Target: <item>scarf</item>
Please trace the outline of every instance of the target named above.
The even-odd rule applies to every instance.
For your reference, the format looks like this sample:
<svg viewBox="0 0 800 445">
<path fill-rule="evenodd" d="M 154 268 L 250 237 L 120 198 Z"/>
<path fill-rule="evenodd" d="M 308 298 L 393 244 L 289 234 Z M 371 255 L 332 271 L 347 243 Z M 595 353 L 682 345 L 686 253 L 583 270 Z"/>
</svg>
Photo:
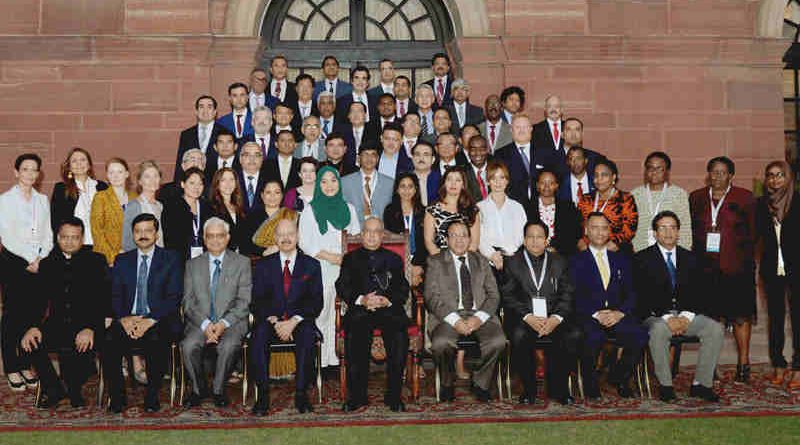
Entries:
<svg viewBox="0 0 800 445">
<path fill-rule="evenodd" d="M 782 222 L 789 210 L 791 205 L 794 192 L 794 178 L 792 170 L 788 163 L 784 161 L 775 161 L 768 164 L 765 170 L 765 176 L 768 171 L 776 166 L 781 168 L 785 176 L 785 183 L 783 187 L 776 190 L 772 190 L 766 186 L 768 208 L 771 214 L 777 221 Z"/>
<path fill-rule="evenodd" d="M 346 202 L 343 197 L 341 186 L 340 176 L 337 170 L 333 167 L 329 166 L 325 166 L 318 171 L 315 183 L 314 196 L 312 200 L 309 204 L 312 208 L 321 234 L 326 234 L 328 229 L 328 222 L 339 230 L 343 230 L 350 222 L 350 211 Z M 323 193 L 321 189 L 321 180 L 326 172 L 332 172 L 339 184 L 339 188 L 337 192 L 334 196 L 328 196 Z"/>
</svg>

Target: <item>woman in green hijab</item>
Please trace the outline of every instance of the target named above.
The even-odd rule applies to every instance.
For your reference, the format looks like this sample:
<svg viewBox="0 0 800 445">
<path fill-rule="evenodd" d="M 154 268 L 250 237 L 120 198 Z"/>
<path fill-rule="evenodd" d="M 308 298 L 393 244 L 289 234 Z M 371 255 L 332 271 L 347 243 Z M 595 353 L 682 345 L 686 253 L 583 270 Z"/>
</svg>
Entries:
<svg viewBox="0 0 800 445">
<path fill-rule="evenodd" d="M 316 322 L 324 338 L 321 353 L 322 366 L 334 366 L 339 364 L 335 351 L 335 283 L 338 278 L 343 255 L 342 246 L 343 231 L 353 235 L 360 234 L 360 226 L 354 207 L 344 200 L 340 186 L 340 176 L 335 168 L 327 166 L 318 170 L 313 199 L 300 215 L 299 246 L 305 254 L 315 257 L 320 261 L 323 284 L 323 309 Z"/>
</svg>

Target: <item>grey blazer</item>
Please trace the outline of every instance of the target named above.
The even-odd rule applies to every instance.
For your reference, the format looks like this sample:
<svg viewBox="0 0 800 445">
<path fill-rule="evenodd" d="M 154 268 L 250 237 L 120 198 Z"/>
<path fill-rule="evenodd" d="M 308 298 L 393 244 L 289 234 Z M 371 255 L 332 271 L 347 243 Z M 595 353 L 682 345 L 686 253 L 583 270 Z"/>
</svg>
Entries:
<svg viewBox="0 0 800 445">
<path fill-rule="evenodd" d="M 316 158 L 318 162 L 323 162 L 327 161 L 327 155 L 325 151 L 325 147 L 324 140 L 320 139 L 317 143 L 319 144 L 317 149 L 318 155 Z M 292 156 L 300 160 L 303 156 L 303 148 L 306 140 L 304 140 L 297 143 L 297 146 Z"/>
<path fill-rule="evenodd" d="M 247 320 L 252 291 L 251 266 L 249 258 L 241 255 L 230 250 L 226 250 L 223 259 L 220 276 L 216 293 L 215 310 L 218 320 L 226 320 L 232 327 L 239 322 Z M 199 329 L 202 323 L 210 317 L 210 289 L 211 275 L 209 266 L 210 254 L 206 252 L 201 255 L 188 261 L 185 266 L 184 283 L 184 294 L 182 304 L 187 329 Z"/>
<path fill-rule="evenodd" d="M 444 318 L 451 313 L 458 311 L 458 283 L 455 266 L 451 251 L 444 249 L 437 254 L 429 257 L 426 271 L 424 297 L 425 303 L 429 313 L 427 321 L 427 330 L 431 334 L 440 323 L 444 322 Z M 494 275 L 488 261 L 481 255 L 475 252 L 467 252 L 468 262 L 470 271 L 471 285 L 475 306 L 477 310 L 485 312 L 491 316 L 486 323 L 499 323 L 497 313 L 500 302 L 500 297 Z"/>
<path fill-rule="evenodd" d="M 364 190 L 362 184 L 363 179 L 362 172 L 358 171 L 345 176 L 341 179 L 343 196 L 345 200 L 353 205 L 359 218 L 359 222 L 363 225 L 364 221 Z M 374 190 L 372 190 L 371 203 L 372 214 L 382 219 L 384 210 L 391 201 L 393 188 L 393 179 L 385 175 L 378 173 L 377 170 L 373 173 L 378 175 L 377 182 Z"/>
<path fill-rule="evenodd" d="M 500 119 L 501 124 L 500 129 L 495 145 L 495 150 L 500 148 L 513 142 L 510 124 L 507 123 Z M 485 120 L 479 124 L 478 128 L 482 136 L 484 136 L 488 142 L 489 136 L 489 131 L 488 124 L 486 120 Z M 491 147 L 490 150 L 491 153 Z"/>
</svg>

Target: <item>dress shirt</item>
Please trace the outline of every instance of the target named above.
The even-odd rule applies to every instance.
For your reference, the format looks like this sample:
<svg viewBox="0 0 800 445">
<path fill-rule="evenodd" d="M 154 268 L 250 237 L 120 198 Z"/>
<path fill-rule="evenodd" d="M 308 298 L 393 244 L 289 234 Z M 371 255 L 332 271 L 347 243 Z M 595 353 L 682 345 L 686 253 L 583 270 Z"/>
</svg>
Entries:
<svg viewBox="0 0 800 445">
<path fill-rule="evenodd" d="M 289 125 L 282 127 L 276 125 L 275 129 L 275 133 L 276 135 L 281 131 L 287 131 L 292 132 L 292 129 L 291 125 Z"/>
<path fill-rule="evenodd" d="M 448 79 L 448 75 L 445 75 L 441 77 L 434 76 L 433 89 L 434 93 L 434 97 L 438 100 L 439 98 L 438 93 L 438 88 L 441 80 L 441 83 L 443 88 L 441 100 L 443 100 L 447 93 Z"/>
<path fill-rule="evenodd" d="M 396 175 L 397 165 L 399 158 L 399 154 L 395 153 L 391 158 L 386 155 L 388 154 L 384 151 L 381 155 L 379 161 L 378 168 L 378 172 L 387 176 L 394 179 Z"/>
<path fill-rule="evenodd" d="M 32 189 L 30 201 L 25 199 L 19 186 L 16 185 L 0 196 L 0 240 L 5 248 L 11 252 L 23 258 L 30 264 L 38 258 L 45 258 L 50 252 L 53 246 L 53 237 L 50 219 L 50 205 L 46 196 Z"/>
<path fill-rule="evenodd" d="M 458 299 L 458 310 L 464 310 L 462 298 L 462 291 L 460 271 L 461 263 L 458 256 L 465 256 L 467 259 L 466 264 L 471 273 L 471 268 L 469 264 L 469 255 L 467 251 L 462 255 L 456 255 L 450 250 L 454 264 L 457 279 Z M 473 294 L 473 307 L 469 309 L 475 311 L 474 316 L 479 318 L 482 324 L 486 322 L 490 318 L 490 314 L 483 311 L 477 310 L 476 301 Z M 456 312 L 452 312 L 444 318 L 444 321 L 453 326 L 462 317 Z"/>
<path fill-rule="evenodd" d="M 466 106 L 467 102 L 466 101 L 460 104 L 454 101 L 453 104 L 456 112 L 457 122 L 459 128 L 463 128 L 466 122 Z"/>
<path fill-rule="evenodd" d="M 486 129 L 486 134 L 484 135 L 487 139 L 490 150 L 490 153 L 494 153 L 498 147 L 496 147 L 497 139 L 499 138 L 503 123 L 502 119 L 500 119 L 495 123 L 493 123 L 487 119 L 485 123 Z M 494 139 L 491 138 L 492 134 L 492 127 L 494 127 Z"/>
<path fill-rule="evenodd" d="M 506 121 L 510 126 L 511 122 L 512 124 L 513 114 L 508 111 L 504 109 L 503 110 L 503 115 Z"/>
<path fill-rule="evenodd" d="M 411 101 L 408 98 L 404 99 L 396 99 L 396 116 L 400 118 L 404 117 L 404 116 L 401 112 L 401 108 L 406 113 L 410 112 L 409 111 L 409 101 Z M 402 108 L 401 106 L 402 103 Z"/>
<path fill-rule="evenodd" d="M 535 284 L 538 278 L 543 286 L 544 279 L 542 276 L 542 270 L 544 266 L 544 260 L 547 254 L 546 251 L 537 257 L 526 250 L 524 254 L 528 264 L 532 279 Z M 551 316 L 556 318 L 559 322 L 559 323 L 563 321 L 563 317 L 557 314 L 551 314 Z M 528 316 L 534 316 L 533 311 L 523 316 L 523 321 L 525 321 Z M 534 273 L 536 274 L 534 278 Z"/>
<path fill-rule="evenodd" d="M 281 251 L 279 254 L 280 258 L 280 263 L 281 271 L 283 271 L 283 267 L 288 259 L 289 262 L 288 266 L 290 274 L 293 274 L 294 269 L 296 262 L 297 254 L 297 250 L 295 250 L 289 254 L 287 254 Z M 294 315 L 292 318 L 299 322 L 303 321 L 303 317 L 299 315 Z"/>
<path fill-rule="evenodd" d="M 416 145 L 418 138 L 409 138 L 403 137 L 403 146 L 409 158 L 413 158 L 412 150 L 415 145 Z"/>
<path fill-rule="evenodd" d="M 147 269 L 146 276 L 147 276 L 146 287 L 149 283 L 149 270 L 151 269 L 155 250 L 155 248 L 151 247 L 149 252 L 144 252 L 138 248 L 137 249 L 136 275 L 138 279 L 139 269 L 141 267 L 143 255 L 147 255 L 147 260 L 146 265 Z M 138 299 L 139 298 L 138 291 L 138 285 L 135 293 L 135 297 L 134 301 L 133 308 L 136 308 Z M 146 308 L 148 315 L 150 311 L 149 303 Z"/>
<path fill-rule="evenodd" d="M 333 93 L 335 98 L 338 84 L 338 78 L 335 78 L 331 80 L 326 78 L 324 81 L 325 82 L 324 89 L 325 91 L 329 91 Z"/>
<path fill-rule="evenodd" d="M 524 242 L 524 225 L 527 220 L 527 216 L 523 207 L 519 202 L 507 197 L 502 207 L 498 207 L 496 202 L 489 196 L 477 204 L 481 215 L 480 222 L 480 237 L 479 250 L 486 258 L 490 260 L 495 251 L 495 247 L 502 248 L 504 255 L 513 255 Z"/>
<path fill-rule="evenodd" d="M 657 243 L 666 267 L 666 263 L 668 259 L 667 254 L 668 252 L 671 253 L 671 260 L 677 272 L 677 250 L 674 246 L 671 250 L 666 249 L 659 243 Z M 673 317 L 683 317 L 688 318 L 689 322 L 693 321 L 696 314 L 693 312 L 684 310 L 677 314 L 669 313 L 662 315 L 662 320 L 667 321 Z"/>
<path fill-rule="evenodd" d="M 393 84 L 388 84 L 380 83 L 380 86 L 384 94 L 388 93 L 389 94 L 394 94 L 393 91 Z"/>
<path fill-rule="evenodd" d="M 380 119 L 380 127 L 382 131 L 383 129 L 387 123 L 391 123 L 395 122 L 395 118 L 394 117 L 387 119 L 381 116 Z"/>
<path fill-rule="evenodd" d="M 354 91 L 352 93 L 352 98 L 353 102 L 360 102 L 364 105 L 366 113 L 366 117 L 365 121 L 368 122 L 370 121 L 369 107 L 369 103 L 368 98 L 366 91 L 362 93 L 358 93 Z"/>
<path fill-rule="evenodd" d="M 291 173 L 291 168 L 293 156 L 284 156 L 283 154 L 279 154 L 277 159 L 282 183 L 287 185 L 289 177 Z"/>
<path fill-rule="evenodd" d="M 559 147 L 559 141 L 563 139 L 563 131 L 561 127 L 561 121 L 553 121 L 547 117 L 546 121 L 552 138 L 553 137 L 552 130 L 555 123 L 558 130 L 559 135 L 559 139 L 553 139 L 555 148 L 557 151 Z"/>
<path fill-rule="evenodd" d="M 242 174 L 245 180 L 244 188 L 245 200 L 246 198 L 247 188 L 251 180 L 250 178 L 252 177 L 252 182 L 254 193 L 258 193 L 257 189 L 260 172 L 258 169 L 255 173 L 249 173 L 243 170 Z M 255 199 L 259 199 L 257 195 Z"/>
<path fill-rule="evenodd" d="M 210 279 L 209 284 L 209 289 L 213 279 L 214 271 L 216 267 L 215 260 L 220 260 L 220 276 L 222 273 L 222 268 L 224 265 L 224 259 L 225 253 L 224 251 L 218 256 L 214 256 L 209 251 L 209 275 Z M 205 332 L 208 326 L 211 322 L 211 319 L 206 319 L 200 324 L 201 331 Z M 230 327 L 230 323 L 223 318 L 218 319 L 228 328 Z"/>
<path fill-rule="evenodd" d="M 97 191 L 97 181 L 89 176 L 86 181 L 85 185 L 82 185 L 76 181 L 79 192 L 79 197 L 74 210 L 74 216 L 82 220 L 84 224 L 84 230 L 83 245 L 94 245 L 93 241 L 91 227 L 92 202 Z"/>
<path fill-rule="evenodd" d="M 443 178 L 445 173 L 446 167 L 453 167 L 457 165 L 455 157 L 449 161 L 444 161 L 440 158 L 439 164 L 440 172 Z"/>
<path fill-rule="evenodd" d="M 302 157 L 313 157 L 317 159 L 319 158 L 319 140 L 315 142 L 311 143 L 304 139 L 302 143 Z"/>
<path fill-rule="evenodd" d="M 301 120 L 305 119 L 307 117 L 311 114 L 312 104 L 313 102 L 310 100 L 304 103 L 298 101 L 298 109 L 300 113 Z"/>
<path fill-rule="evenodd" d="M 217 161 L 217 171 L 225 166 L 228 168 L 233 168 L 233 164 L 235 159 L 235 155 L 233 155 L 226 159 L 219 157 Z"/>
<path fill-rule="evenodd" d="M 287 80 L 285 79 L 278 81 L 272 79 L 270 82 L 270 94 L 274 95 L 276 88 L 276 84 L 280 82 L 280 96 L 279 98 L 282 102 L 285 99 L 287 90 Z"/>
<path fill-rule="evenodd" d="M 570 177 L 571 197 L 573 203 L 577 205 L 581 198 L 577 196 L 578 187 L 578 183 L 580 183 L 584 194 L 589 193 L 589 186 L 588 175 L 584 171 L 583 177 L 579 179 L 573 175 L 575 174 L 570 173 Z"/>
<path fill-rule="evenodd" d="M 198 122 L 197 126 L 199 146 L 198 148 L 205 154 L 209 145 L 210 140 L 214 122 L 212 121 L 206 124 Z"/>
<path fill-rule="evenodd" d="M 266 94 L 264 93 L 258 95 L 253 92 L 250 92 L 249 99 L 249 105 L 251 110 L 255 110 L 258 106 L 266 106 Z"/>
</svg>

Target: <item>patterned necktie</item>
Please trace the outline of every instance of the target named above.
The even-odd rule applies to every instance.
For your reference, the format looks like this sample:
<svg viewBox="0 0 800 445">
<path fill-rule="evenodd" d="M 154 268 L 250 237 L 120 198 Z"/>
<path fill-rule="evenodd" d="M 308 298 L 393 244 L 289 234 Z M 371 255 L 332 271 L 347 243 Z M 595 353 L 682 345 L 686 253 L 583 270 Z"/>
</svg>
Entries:
<svg viewBox="0 0 800 445">
<path fill-rule="evenodd" d="M 210 313 L 209 318 L 214 324 L 217 320 L 217 317 L 215 307 L 215 301 L 216 293 L 221 272 L 221 261 L 215 258 L 213 262 L 215 266 L 212 276 L 210 286 Z"/>
<path fill-rule="evenodd" d="M 422 116 L 421 129 L 421 133 L 422 135 L 426 135 L 429 133 L 428 126 L 427 114 L 423 114 Z"/>
<path fill-rule="evenodd" d="M 276 82 L 275 92 L 274 95 L 275 97 L 280 99 L 282 90 L 281 86 L 281 82 Z"/>
<path fill-rule="evenodd" d="M 481 167 L 476 173 L 476 178 L 481 191 L 482 199 L 486 199 L 488 193 L 486 188 L 485 183 L 482 177 L 483 170 Z"/>
<path fill-rule="evenodd" d="M 437 102 L 440 107 L 444 98 L 445 91 L 444 86 L 442 78 L 438 79 L 437 92 Z"/>
<path fill-rule="evenodd" d="M 259 138 L 262 151 L 262 155 L 265 159 L 267 155 L 267 148 L 265 142 L 265 138 L 261 137 L 262 138 Z"/>
<path fill-rule="evenodd" d="M 199 128 L 200 128 L 200 138 L 199 143 L 202 149 L 207 147 L 206 140 L 207 134 L 207 130 L 206 126 L 201 125 Z"/>
<path fill-rule="evenodd" d="M 496 125 L 491 123 L 490 128 L 489 136 L 490 138 L 490 144 L 492 148 L 493 149 L 494 149 L 496 141 Z"/>
<path fill-rule="evenodd" d="M 365 176 L 364 179 L 365 183 L 364 188 L 364 215 L 367 216 L 371 215 L 371 193 L 372 193 L 370 184 L 371 176 Z"/>
<path fill-rule="evenodd" d="M 553 129 L 552 134 L 553 132 L 554 145 L 557 150 L 558 148 L 558 143 L 560 135 L 558 129 L 558 125 L 555 121 L 553 124 Z"/>
<path fill-rule="evenodd" d="M 247 195 L 248 203 L 248 207 L 252 207 L 254 203 L 255 193 L 255 189 L 253 181 L 254 180 L 254 176 L 248 176 Z"/>
<path fill-rule="evenodd" d="M 474 305 L 473 297 L 471 291 L 471 277 L 467 262 L 467 256 L 459 256 L 458 258 L 461 263 L 459 271 L 461 285 L 462 303 L 464 310 L 472 310 Z"/>
<path fill-rule="evenodd" d="M 238 114 L 236 116 L 236 128 L 237 136 L 241 136 L 243 131 L 242 123 L 241 120 L 242 116 Z"/>
<path fill-rule="evenodd" d="M 327 138 L 327 136 L 330 131 L 330 126 L 329 128 L 330 121 L 326 119 L 327 120 L 323 120 L 323 133 Z"/>
<path fill-rule="evenodd" d="M 584 193 L 581 182 L 578 182 L 577 187 L 577 198 L 575 202 L 577 203 L 581 198 L 584 194 Z"/>
<path fill-rule="evenodd" d="M 399 101 L 399 117 L 404 117 L 406 113 L 405 108 L 404 101 Z"/>
<path fill-rule="evenodd" d="M 283 272 L 283 287 L 285 300 L 284 305 L 284 313 L 283 318 L 284 320 L 288 319 L 288 305 L 289 293 L 291 285 L 291 273 L 289 268 L 290 260 L 286 259 L 284 263 Z"/>
<path fill-rule="evenodd" d="M 133 315 L 146 315 L 148 312 L 148 304 L 147 285 L 149 272 L 147 264 L 148 260 L 148 255 L 142 255 L 137 277 L 136 293 L 133 311 Z"/>
<path fill-rule="evenodd" d="M 604 289 L 607 289 L 610 279 L 610 272 L 602 251 L 598 251 L 595 255 L 597 266 L 600 273 L 602 282 Z"/>
<path fill-rule="evenodd" d="M 676 289 L 677 283 L 677 271 L 673 261 L 672 256 L 673 252 L 666 252 L 667 259 L 666 260 L 666 265 L 670 278 L 673 290 Z"/>
</svg>

